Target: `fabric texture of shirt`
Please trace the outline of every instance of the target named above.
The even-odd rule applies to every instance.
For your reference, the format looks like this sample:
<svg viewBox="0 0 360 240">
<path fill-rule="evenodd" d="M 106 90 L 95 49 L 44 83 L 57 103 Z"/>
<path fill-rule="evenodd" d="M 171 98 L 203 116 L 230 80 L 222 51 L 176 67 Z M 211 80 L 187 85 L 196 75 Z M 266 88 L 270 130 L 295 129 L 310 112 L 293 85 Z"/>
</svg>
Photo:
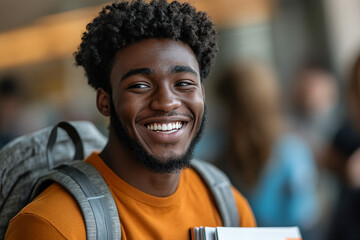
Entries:
<svg viewBox="0 0 360 240">
<path fill-rule="evenodd" d="M 197 226 L 222 226 L 222 222 L 211 194 L 201 179 L 194 170 L 190 169 L 183 170 L 180 178 L 178 187 L 174 194 L 167 197 L 156 197 L 145 193 L 131 186 L 115 174 L 102 160 L 97 154 L 93 153 L 86 161 L 94 166 L 103 176 L 113 196 L 119 213 L 122 233 L 122 239 L 189 239 L 189 228 Z M 31 239 L 79 239 L 86 240 L 85 224 L 80 209 L 71 195 L 64 188 L 54 183 L 22 210 L 11 220 L 5 239 L 9 240 L 18 239 L 26 240 Z M 255 227 L 256 223 L 250 207 L 247 201 L 234 187 L 233 190 L 240 217 L 241 227 Z"/>
</svg>

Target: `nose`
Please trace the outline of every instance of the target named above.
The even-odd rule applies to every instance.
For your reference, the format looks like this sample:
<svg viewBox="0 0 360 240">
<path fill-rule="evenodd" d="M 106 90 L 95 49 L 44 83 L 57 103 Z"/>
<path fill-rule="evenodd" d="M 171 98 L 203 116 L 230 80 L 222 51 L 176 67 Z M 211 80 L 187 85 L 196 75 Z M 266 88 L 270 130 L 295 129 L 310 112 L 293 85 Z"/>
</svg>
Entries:
<svg viewBox="0 0 360 240">
<path fill-rule="evenodd" d="M 163 87 L 159 87 L 157 91 L 153 93 L 152 99 L 150 103 L 150 106 L 152 109 L 164 112 L 169 112 L 178 108 L 181 106 L 181 102 L 179 98 L 179 97 L 170 87 L 166 87 L 162 86 Z"/>
</svg>

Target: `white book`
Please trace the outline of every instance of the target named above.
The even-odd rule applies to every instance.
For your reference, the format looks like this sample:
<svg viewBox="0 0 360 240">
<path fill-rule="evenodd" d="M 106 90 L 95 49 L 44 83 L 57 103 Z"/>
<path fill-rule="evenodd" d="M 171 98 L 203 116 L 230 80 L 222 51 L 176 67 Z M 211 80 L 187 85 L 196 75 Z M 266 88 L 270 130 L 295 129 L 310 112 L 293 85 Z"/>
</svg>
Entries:
<svg viewBox="0 0 360 240">
<path fill-rule="evenodd" d="M 301 235 L 298 227 L 256 227 L 252 228 L 238 227 L 199 227 L 192 229 L 191 239 L 194 240 L 302 240 Z M 195 232 L 197 234 L 192 234 Z"/>
<path fill-rule="evenodd" d="M 264 228 L 266 227 L 254 228 L 239 228 L 233 227 L 235 228 L 223 227 L 216 227 L 216 234 L 215 240 L 238 240 L 242 239 L 251 240 L 301 240 L 300 232 L 298 227 L 272 227 Z"/>
</svg>

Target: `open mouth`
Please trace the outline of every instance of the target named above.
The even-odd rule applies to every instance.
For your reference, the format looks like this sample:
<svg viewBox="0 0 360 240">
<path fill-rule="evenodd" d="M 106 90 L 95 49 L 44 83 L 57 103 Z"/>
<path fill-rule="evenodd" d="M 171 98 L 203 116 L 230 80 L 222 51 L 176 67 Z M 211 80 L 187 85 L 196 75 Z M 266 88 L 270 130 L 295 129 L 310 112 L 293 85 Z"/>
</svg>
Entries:
<svg viewBox="0 0 360 240">
<path fill-rule="evenodd" d="M 183 127 L 184 123 L 181 121 L 175 121 L 177 122 L 163 123 L 151 123 L 144 125 L 146 126 L 148 130 L 157 132 L 168 133 L 172 133 L 177 131 Z"/>
</svg>

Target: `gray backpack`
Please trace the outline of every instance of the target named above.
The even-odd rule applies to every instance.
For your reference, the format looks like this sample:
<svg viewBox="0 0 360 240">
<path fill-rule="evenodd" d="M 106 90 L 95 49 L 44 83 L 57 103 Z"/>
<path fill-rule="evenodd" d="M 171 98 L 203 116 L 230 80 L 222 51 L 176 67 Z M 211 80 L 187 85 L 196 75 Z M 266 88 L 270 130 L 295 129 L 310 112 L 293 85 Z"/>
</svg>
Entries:
<svg viewBox="0 0 360 240">
<path fill-rule="evenodd" d="M 56 182 L 69 191 L 77 201 L 84 217 L 87 239 L 102 239 L 106 240 L 121 239 L 121 231 L 119 215 L 112 195 L 100 173 L 91 165 L 81 160 L 85 158 L 95 150 L 101 150 L 105 145 L 107 140 L 96 128 L 92 123 L 85 122 L 62 122 L 53 127 L 49 127 L 28 135 L 17 138 L 5 146 L 0 151 L 0 239 L 4 238 L 9 222 L 21 209 L 52 183 Z M 213 194 L 224 226 L 239 226 L 237 207 L 231 189 L 231 185 L 226 175 L 212 165 L 201 160 L 193 159 L 191 165 L 205 181 Z"/>
</svg>

